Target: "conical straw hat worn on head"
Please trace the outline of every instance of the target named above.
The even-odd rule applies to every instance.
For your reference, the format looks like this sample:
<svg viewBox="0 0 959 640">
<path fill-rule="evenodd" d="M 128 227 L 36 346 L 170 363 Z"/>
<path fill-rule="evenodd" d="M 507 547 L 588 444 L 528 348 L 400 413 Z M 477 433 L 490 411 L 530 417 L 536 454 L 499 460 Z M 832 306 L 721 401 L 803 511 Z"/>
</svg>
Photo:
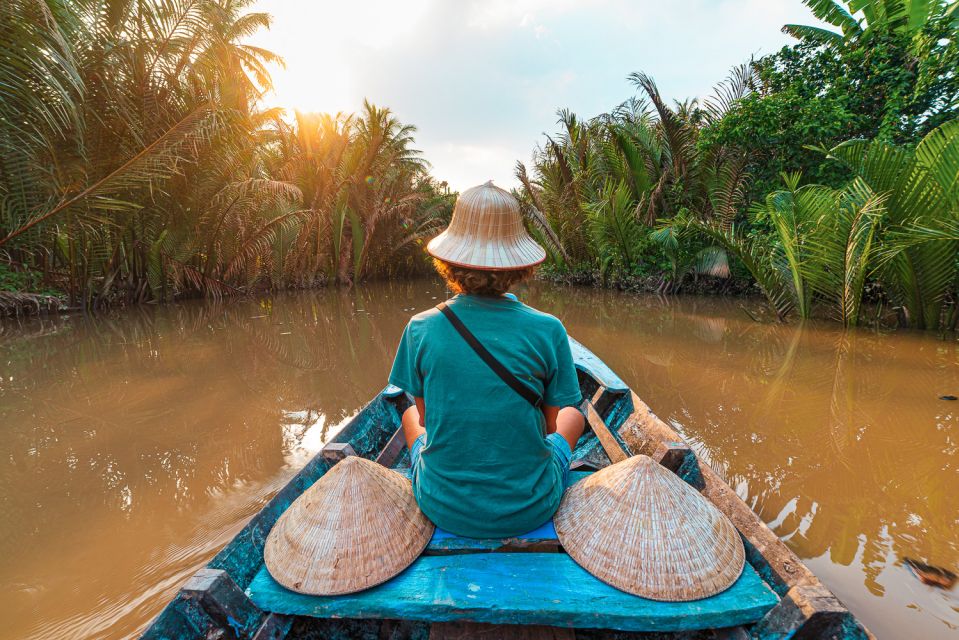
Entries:
<svg viewBox="0 0 959 640">
<path fill-rule="evenodd" d="M 435 526 L 419 510 L 414 498 L 410 481 L 399 474 L 376 463 L 356 456 L 349 456 L 338 463 L 300 496 L 280 517 L 267 538 L 264 555 L 265 564 L 275 580 L 288 589 L 310 595 L 338 595 L 356 592 L 382 583 L 401 572 L 417 558 L 429 542 Z"/>
<path fill-rule="evenodd" d="M 529 234 L 526 230 L 518 201 L 509 193 L 495 186 L 490 182 L 468 189 L 458 197 L 449 227 L 426 245 L 430 255 L 452 264 L 476 269 L 497 270 L 517 269 L 537 265 L 545 260 L 546 252 Z"/>
<path fill-rule="evenodd" d="M 554 519 L 554 525 L 563 548 L 580 565 L 599 579 L 621 590 L 650 599 L 664 601 L 689 601 L 708 597 L 723 591 L 736 582 L 744 567 L 745 555 L 743 544 L 736 528 L 720 511 L 693 488 L 648 456 L 637 455 L 605 468 L 569 488 Z"/>
</svg>

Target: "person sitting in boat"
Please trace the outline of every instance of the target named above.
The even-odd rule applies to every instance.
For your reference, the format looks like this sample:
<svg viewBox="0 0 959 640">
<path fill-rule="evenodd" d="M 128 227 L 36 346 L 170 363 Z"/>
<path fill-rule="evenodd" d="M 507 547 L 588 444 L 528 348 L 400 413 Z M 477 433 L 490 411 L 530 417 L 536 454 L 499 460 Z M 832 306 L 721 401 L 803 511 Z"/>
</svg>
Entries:
<svg viewBox="0 0 959 640">
<path fill-rule="evenodd" d="M 517 200 L 490 182 L 464 191 L 457 200 L 449 228 L 427 244 L 436 268 L 456 296 L 440 306 L 412 317 L 403 334 L 388 381 L 416 398 L 401 420 L 411 456 L 414 495 L 422 511 L 439 527 L 456 534 L 475 538 L 506 537 L 527 533 L 550 519 L 558 508 L 568 476 L 571 453 L 584 430 L 584 419 L 578 407 L 581 395 L 566 330 L 558 319 L 522 303 L 508 290 L 532 276 L 545 257 L 545 250 L 526 232 Z"/>
</svg>

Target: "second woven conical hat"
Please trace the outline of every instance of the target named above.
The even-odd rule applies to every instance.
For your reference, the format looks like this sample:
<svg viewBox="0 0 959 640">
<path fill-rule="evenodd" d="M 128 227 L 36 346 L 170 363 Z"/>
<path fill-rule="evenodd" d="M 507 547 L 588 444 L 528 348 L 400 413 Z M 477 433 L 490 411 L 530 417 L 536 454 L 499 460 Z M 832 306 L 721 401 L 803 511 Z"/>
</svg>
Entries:
<svg viewBox="0 0 959 640">
<path fill-rule="evenodd" d="M 579 564 L 599 579 L 626 592 L 659 601 L 689 601 L 708 597 L 729 588 L 741 575 L 745 559 L 743 543 L 733 524 L 698 492 L 671 472 L 647 456 L 637 455 L 610 466 L 573 485 L 565 494 L 554 521 L 559 540 L 568 554 Z"/>
<path fill-rule="evenodd" d="M 355 456 L 349 456 L 334 466 L 288 508 L 273 527 L 266 542 L 264 557 L 266 566 L 275 580 L 288 589 L 310 595 L 339 595 L 359 591 L 382 583 L 401 572 L 417 558 L 429 542 L 435 527 L 417 507 L 409 479 L 374 462 Z"/>
</svg>

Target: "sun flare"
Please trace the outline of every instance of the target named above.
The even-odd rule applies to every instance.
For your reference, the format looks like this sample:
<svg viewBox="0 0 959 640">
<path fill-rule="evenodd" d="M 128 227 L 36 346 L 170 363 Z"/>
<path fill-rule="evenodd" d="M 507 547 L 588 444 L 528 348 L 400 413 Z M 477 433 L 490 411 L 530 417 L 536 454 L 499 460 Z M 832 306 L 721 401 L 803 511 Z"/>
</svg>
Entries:
<svg viewBox="0 0 959 640">
<path fill-rule="evenodd" d="M 250 41 L 255 45 L 282 52 L 285 64 L 271 66 L 274 88 L 263 98 L 267 104 L 294 110 L 334 113 L 338 111 L 351 112 L 357 109 L 365 96 L 348 71 L 352 63 L 368 52 L 387 47 L 411 32 L 429 5 L 425 0 L 398 3 L 378 0 L 361 3 L 313 3 L 284 0 L 259 0 L 256 9 L 271 14 L 274 28 L 260 32 Z"/>
</svg>

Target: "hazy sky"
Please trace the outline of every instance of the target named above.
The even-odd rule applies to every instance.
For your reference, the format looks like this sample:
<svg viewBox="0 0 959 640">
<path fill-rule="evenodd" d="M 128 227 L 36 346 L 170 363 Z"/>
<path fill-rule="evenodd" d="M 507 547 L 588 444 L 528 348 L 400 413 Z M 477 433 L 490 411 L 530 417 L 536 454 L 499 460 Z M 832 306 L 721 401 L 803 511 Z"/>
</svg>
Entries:
<svg viewBox="0 0 959 640">
<path fill-rule="evenodd" d="M 418 127 L 416 139 L 437 178 L 460 190 L 492 178 L 503 187 L 514 185 L 513 168 L 518 158 L 527 163 L 534 145 L 556 129 L 556 110 L 567 107 L 584 118 L 609 110 L 636 92 L 625 76 L 634 71 L 650 73 L 667 99 L 709 95 L 712 86 L 727 75 L 729 69 L 752 56 L 772 52 L 792 40 L 779 31 L 785 22 L 816 23 L 800 0 L 671 0 L 368 0 L 357 2 L 314 0 L 259 0 L 254 8 L 274 15 L 273 28 L 253 40 L 285 57 L 287 68 L 274 71 L 275 93 L 266 101 L 291 109 L 332 112 L 359 110 L 364 97 L 393 111 L 402 121 Z"/>
</svg>

